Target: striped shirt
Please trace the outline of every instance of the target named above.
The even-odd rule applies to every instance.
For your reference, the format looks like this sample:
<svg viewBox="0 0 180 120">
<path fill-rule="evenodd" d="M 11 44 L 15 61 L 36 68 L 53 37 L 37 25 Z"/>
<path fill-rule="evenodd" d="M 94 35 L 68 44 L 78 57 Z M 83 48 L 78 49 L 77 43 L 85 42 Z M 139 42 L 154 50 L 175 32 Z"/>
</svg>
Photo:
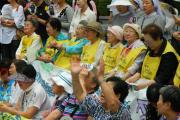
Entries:
<svg viewBox="0 0 180 120">
<path fill-rule="evenodd" d="M 71 116 L 71 114 L 75 111 L 74 115 L 72 116 L 73 120 L 87 120 L 88 115 L 87 112 L 83 111 L 79 106 L 79 102 L 78 101 L 74 95 L 69 95 L 63 102 L 57 109 L 62 112 L 62 116 Z M 77 109 L 76 111 L 74 110 Z"/>
<path fill-rule="evenodd" d="M 128 110 L 126 106 L 121 103 L 120 106 L 120 107 L 119 111 L 114 113 L 110 112 L 106 112 L 99 99 L 92 95 L 88 95 L 82 102 L 81 104 L 81 108 L 85 111 L 87 111 L 88 114 L 93 117 L 94 120 L 131 120 L 131 116 L 129 111 Z"/>
</svg>

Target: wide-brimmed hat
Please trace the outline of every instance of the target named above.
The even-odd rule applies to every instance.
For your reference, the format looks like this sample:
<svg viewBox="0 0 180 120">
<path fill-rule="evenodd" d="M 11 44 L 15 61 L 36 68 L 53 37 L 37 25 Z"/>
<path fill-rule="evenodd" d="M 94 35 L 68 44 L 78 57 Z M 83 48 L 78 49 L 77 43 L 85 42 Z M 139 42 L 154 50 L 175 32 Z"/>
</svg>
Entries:
<svg viewBox="0 0 180 120">
<path fill-rule="evenodd" d="M 101 24 L 98 22 L 94 21 L 90 21 L 90 23 L 89 21 L 86 27 L 87 29 L 91 29 L 102 35 L 103 34 L 103 30 Z"/>
<path fill-rule="evenodd" d="M 107 6 L 109 8 L 115 6 L 121 5 L 126 6 L 131 6 L 133 4 L 128 0 L 117 0 L 111 3 L 111 4 Z"/>
<path fill-rule="evenodd" d="M 134 29 L 137 34 L 140 40 L 141 36 L 142 38 L 141 30 L 140 26 L 138 24 L 130 23 L 126 23 L 125 25 L 124 23 L 123 30 L 127 27 L 129 27 L 133 29 Z"/>
<path fill-rule="evenodd" d="M 61 72 L 60 74 L 52 76 L 51 79 L 56 85 L 64 87 L 64 89 L 67 93 L 72 94 L 73 93 L 72 84 L 72 79 L 71 74 L 69 74 L 65 72 Z"/>
</svg>

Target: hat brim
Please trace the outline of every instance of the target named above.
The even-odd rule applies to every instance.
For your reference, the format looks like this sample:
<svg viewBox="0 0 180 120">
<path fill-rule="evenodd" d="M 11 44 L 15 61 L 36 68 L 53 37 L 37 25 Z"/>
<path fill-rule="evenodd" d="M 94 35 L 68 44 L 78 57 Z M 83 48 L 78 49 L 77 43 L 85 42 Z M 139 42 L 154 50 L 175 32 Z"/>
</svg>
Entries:
<svg viewBox="0 0 180 120">
<path fill-rule="evenodd" d="M 126 6 L 132 6 L 132 3 L 129 1 L 124 1 L 126 2 L 122 1 L 118 1 L 114 2 L 112 4 L 108 5 L 107 4 L 107 8 L 109 8 L 115 6 L 121 5 Z"/>
<path fill-rule="evenodd" d="M 103 32 L 94 28 L 90 26 L 86 26 L 86 29 L 91 29 L 98 33 L 102 34 Z"/>
<path fill-rule="evenodd" d="M 67 93 L 72 94 L 73 93 L 72 84 L 70 80 L 71 79 L 73 78 L 66 78 L 67 74 L 66 75 L 66 76 L 60 74 L 52 77 L 51 78 L 51 79 L 56 85 L 64 87 L 64 89 Z"/>
</svg>

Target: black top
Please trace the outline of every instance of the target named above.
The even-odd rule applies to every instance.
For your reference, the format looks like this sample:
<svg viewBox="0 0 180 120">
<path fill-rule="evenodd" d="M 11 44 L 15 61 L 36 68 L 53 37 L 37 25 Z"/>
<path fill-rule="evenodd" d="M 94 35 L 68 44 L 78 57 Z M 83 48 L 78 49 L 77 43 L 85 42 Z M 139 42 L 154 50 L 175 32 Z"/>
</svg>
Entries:
<svg viewBox="0 0 180 120">
<path fill-rule="evenodd" d="M 163 39 L 162 45 L 161 46 L 158 52 L 158 53 L 155 54 L 154 52 L 149 49 L 150 53 L 149 52 L 149 56 L 154 57 L 161 56 L 161 60 L 160 63 L 155 79 L 156 82 L 160 84 L 165 85 L 171 84 L 173 83 L 172 79 L 173 80 L 178 64 L 178 61 L 174 53 L 173 52 L 169 52 L 165 54 L 162 55 L 162 54 L 165 49 L 167 42 L 168 41 Z M 140 72 L 142 69 L 142 65 L 139 70 Z"/>
<path fill-rule="evenodd" d="M 47 12 L 46 10 L 48 7 L 48 6 L 43 0 L 43 3 L 39 6 L 36 8 L 35 16 L 36 15 L 40 18 L 44 20 L 48 21 L 50 17 Z M 46 25 L 41 24 L 40 22 L 39 25 L 39 26 L 37 30 L 36 29 L 36 33 L 40 35 L 43 42 L 45 45 L 46 39 L 47 41 L 48 35 L 46 29 Z M 26 11 L 26 15 L 32 14 L 30 12 L 30 11 Z"/>
</svg>

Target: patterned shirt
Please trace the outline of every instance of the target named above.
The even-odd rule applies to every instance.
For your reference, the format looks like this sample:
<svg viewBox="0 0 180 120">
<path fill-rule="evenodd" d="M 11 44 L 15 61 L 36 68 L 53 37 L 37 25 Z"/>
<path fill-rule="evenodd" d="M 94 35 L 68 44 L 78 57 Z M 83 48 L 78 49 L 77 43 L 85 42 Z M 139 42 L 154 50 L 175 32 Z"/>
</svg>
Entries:
<svg viewBox="0 0 180 120">
<path fill-rule="evenodd" d="M 4 101 L 9 102 L 11 95 L 11 91 L 12 85 L 14 82 L 14 80 L 10 80 L 7 84 L 8 85 L 4 85 L 2 81 L 0 79 L 0 101 Z"/>
<path fill-rule="evenodd" d="M 85 112 L 86 110 L 88 114 L 93 117 L 94 120 L 131 120 L 131 116 L 127 108 L 122 103 L 120 104 L 120 108 L 118 112 L 114 113 L 110 112 L 106 112 L 104 108 L 99 100 L 99 99 L 94 96 L 90 95 L 86 96 L 86 97 L 81 104 L 81 107 Z"/>
<path fill-rule="evenodd" d="M 73 120 L 87 120 L 88 114 L 79 107 L 79 103 L 75 96 L 73 95 L 69 95 L 64 101 L 58 108 L 58 110 L 62 112 L 63 115 L 61 116 L 71 116 L 71 114 L 75 111 L 74 115 L 72 116 L 73 118 Z M 76 111 L 74 110 L 77 109 Z"/>
</svg>

